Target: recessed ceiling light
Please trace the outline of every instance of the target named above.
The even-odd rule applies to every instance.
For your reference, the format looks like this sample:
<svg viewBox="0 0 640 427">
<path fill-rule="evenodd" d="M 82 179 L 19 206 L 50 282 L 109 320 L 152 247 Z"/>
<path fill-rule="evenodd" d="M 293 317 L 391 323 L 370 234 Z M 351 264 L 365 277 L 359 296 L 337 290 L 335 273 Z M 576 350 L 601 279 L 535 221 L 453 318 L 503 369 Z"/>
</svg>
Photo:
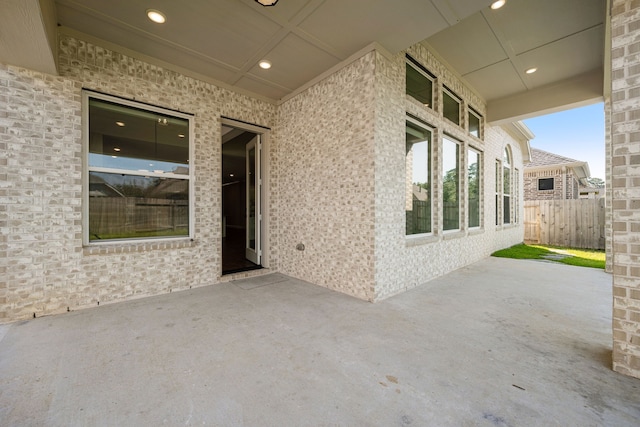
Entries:
<svg viewBox="0 0 640 427">
<path fill-rule="evenodd" d="M 532 74 L 536 72 L 537 70 L 537 68 L 533 67 L 528 69 L 524 72 L 527 74 Z"/>
<path fill-rule="evenodd" d="M 120 127 L 124 127 L 125 125 L 125 123 L 121 121 L 116 121 L 115 124 Z"/>
<path fill-rule="evenodd" d="M 161 12 L 157 10 L 153 9 L 149 9 L 146 11 L 149 19 L 154 22 L 162 24 L 163 22 L 164 24 L 166 20 L 166 16 Z"/>
<path fill-rule="evenodd" d="M 256 0 L 256 2 L 257 2 L 263 6 L 273 6 L 279 1 L 277 0 Z"/>
<path fill-rule="evenodd" d="M 185 135 L 183 134 L 178 134 L 178 137 L 181 138 L 185 138 Z"/>
<path fill-rule="evenodd" d="M 270 61 L 266 60 L 263 60 L 259 62 L 259 66 L 263 69 L 266 69 L 264 70 L 271 68 L 272 65 Z"/>
<path fill-rule="evenodd" d="M 491 5 L 491 9 L 495 10 L 500 8 L 505 5 L 506 1 L 507 0 L 496 0 L 498 1 L 494 1 Z"/>
<path fill-rule="evenodd" d="M 113 150 L 117 152 L 119 152 L 122 150 L 118 147 L 114 147 Z"/>
<path fill-rule="evenodd" d="M 234 174 L 232 173 L 228 175 L 231 177 L 234 177 Z"/>
</svg>

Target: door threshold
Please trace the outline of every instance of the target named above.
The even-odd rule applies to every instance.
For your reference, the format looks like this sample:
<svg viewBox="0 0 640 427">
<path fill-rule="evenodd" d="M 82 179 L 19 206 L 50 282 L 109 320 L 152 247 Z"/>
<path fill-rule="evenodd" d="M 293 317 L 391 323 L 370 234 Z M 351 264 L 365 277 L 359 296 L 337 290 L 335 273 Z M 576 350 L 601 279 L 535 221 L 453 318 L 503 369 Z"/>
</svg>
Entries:
<svg viewBox="0 0 640 427">
<path fill-rule="evenodd" d="M 261 269 L 265 268 L 263 266 L 259 265 L 255 265 L 253 266 L 249 266 L 241 268 L 222 271 L 222 275 L 228 275 L 238 273 L 255 270 Z"/>
</svg>

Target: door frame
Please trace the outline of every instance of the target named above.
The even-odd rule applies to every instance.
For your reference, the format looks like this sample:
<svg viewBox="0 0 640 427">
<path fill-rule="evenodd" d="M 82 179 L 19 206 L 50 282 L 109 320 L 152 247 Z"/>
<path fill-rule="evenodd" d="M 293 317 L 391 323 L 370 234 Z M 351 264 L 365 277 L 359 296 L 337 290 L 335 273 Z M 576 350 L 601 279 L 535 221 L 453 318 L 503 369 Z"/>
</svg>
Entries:
<svg viewBox="0 0 640 427">
<path fill-rule="evenodd" d="M 245 222 L 246 226 L 245 233 L 245 258 L 258 265 L 262 265 L 261 261 L 262 255 L 261 237 L 262 219 L 262 204 L 261 195 L 262 191 L 261 158 L 261 134 L 256 134 L 245 146 L 245 167 L 246 174 L 245 185 L 246 191 L 245 214 L 246 215 Z M 252 196 L 254 203 L 253 222 L 251 215 L 251 207 Z M 251 158 L 248 154 L 253 150 L 254 152 L 254 160 L 252 165 Z M 252 166 L 254 171 L 254 177 L 249 177 Z M 251 237 L 253 234 L 254 248 L 251 247 Z M 253 192 L 251 191 L 252 183 L 254 188 Z M 253 233 L 251 231 L 253 226 Z"/>
<path fill-rule="evenodd" d="M 260 153 L 260 164 L 261 184 L 260 189 L 261 211 L 262 218 L 260 230 L 261 264 L 262 268 L 270 268 L 271 264 L 270 253 L 270 190 L 270 128 L 222 116 L 220 122 L 220 130 L 219 143 L 222 144 L 222 136 L 221 131 L 222 125 L 230 126 L 236 128 L 256 133 L 259 137 L 261 146 Z M 217 210 L 216 215 L 218 225 L 217 229 L 222 237 L 222 204 L 220 204 L 220 209 Z M 218 245 L 219 257 L 219 274 L 222 278 L 222 244 Z M 219 171 L 222 171 L 222 151 L 220 146 L 220 154 L 218 159 Z M 221 200 L 222 194 L 222 187 L 220 182 L 217 187 L 217 191 Z"/>
</svg>

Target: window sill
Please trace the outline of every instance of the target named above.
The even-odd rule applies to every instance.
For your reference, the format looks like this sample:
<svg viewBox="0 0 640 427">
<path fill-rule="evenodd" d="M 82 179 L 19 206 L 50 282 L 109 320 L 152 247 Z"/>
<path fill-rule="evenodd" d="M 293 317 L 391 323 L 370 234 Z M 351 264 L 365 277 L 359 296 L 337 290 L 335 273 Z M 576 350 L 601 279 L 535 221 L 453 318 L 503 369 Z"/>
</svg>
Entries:
<svg viewBox="0 0 640 427">
<path fill-rule="evenodd" d="M 431 234 L 426 235 L 411 235 L 405 236 L 405 247 L 413 247 L 436 242 L 440 240 L 438 235 Z"/>
<path fill-rule="evenodd" d="M 461 230 L 453 230 L 451 231 L 447 231 L 443 232 L 443 240 L 449 240 L 458 238 L 465 237 L 465 232 Z"/>
<path fill-rule="evenodd" d="M 185 237 L 186 238 L 163 239 L 128 241 L 122 241 L 104 242 L 97 244 L 91 244 L 83 247 L 83 255 L 96 255 L 119 254 L 126 253 L 145 252 L 155 250 L 160 250 L 190 248 L 196 246 L 197 242 L 192 239 Z"/>
<path fill-rule="evenodd" d="M 484 228 L 477 227 L 479 228 L 475 228 L 469 229 L 468 235 L 471 236 L 482 234 L 485 232 Z"/>
</svg>

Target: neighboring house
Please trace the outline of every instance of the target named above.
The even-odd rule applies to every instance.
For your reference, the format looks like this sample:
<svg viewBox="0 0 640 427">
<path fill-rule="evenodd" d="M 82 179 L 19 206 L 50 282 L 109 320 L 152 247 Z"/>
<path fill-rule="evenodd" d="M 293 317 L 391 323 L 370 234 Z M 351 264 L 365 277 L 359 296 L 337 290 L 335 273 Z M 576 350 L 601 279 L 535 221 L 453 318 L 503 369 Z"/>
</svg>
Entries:
<svg viewBox="0 0 640 427">
<path fill-rule="evenodd" d="M 594 187 L 591 186 L 587 187 L 580 187 L 579 192 L 579 199 L 597 199 L 601 198 L 605 196 L 605 187 Z"/>
<path fill-rule="evenodd" d="M 576 105 L 603 101 L 610 121 L 606 128 L 608 163 L 620 179 L 612 179 L 608 249 L 614 283 L 614 369 L 640 377 L 640 324 L 635 307 L 640 289 L 633 242 L 640 238 L 640 228 L 627 225 L 634 214 L 639 144 L 637 76 L 638 2 L 593 0 L 509 0 L 503 8 L 492 11 L 489 0 L 387 1 L 280 1 L 268 9 L 251 0 L 157 0 L 152 7 L 165 11 L 167 24 L 148 21 L 143 2 L 52 0 L 2 1 L 0 56 L 0 236 L 0 323 L 228 281 L 276 271 L 369 301 L 378 301 L 407 290 L 522 241 L 523 169 L 532 135 L 518 120 Z M 223 231 L 224 217 L 243 229 L 238 234 Z M 414 184 L 425 190 L 414 196 Z"/>
<path fill-rule="evenodd" d="M 555 200 L 578 199 L 582 188 L 588 186 L 587 180 L 590 175 L 588 163 L 576 160 L 531 147 L 531 161 L 524 166 L 524 200 Z"/>
</svg>

